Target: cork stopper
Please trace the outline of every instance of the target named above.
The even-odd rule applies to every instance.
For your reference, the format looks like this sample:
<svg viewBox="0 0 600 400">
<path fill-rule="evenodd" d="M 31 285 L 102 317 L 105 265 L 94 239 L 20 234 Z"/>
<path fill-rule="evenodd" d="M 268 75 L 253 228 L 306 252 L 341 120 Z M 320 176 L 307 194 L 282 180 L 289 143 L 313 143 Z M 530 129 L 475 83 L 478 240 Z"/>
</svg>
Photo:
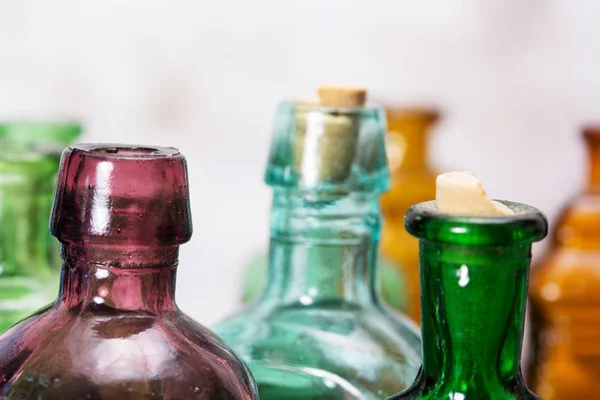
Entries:
<svg viewBox="0 0 600 400">
<path fill-rule="evenodd" d="M 471 171 L 461 171 L 457 172 L 450 172 L 438 175 L 436 182 L 436 203 L 438 208 L 441 212 L 454 215 L 473 216 L 499 216 L 514 215 L 515 212 L 502 203 L 489 199 L 481 181 Z"/>
<path fill-rule="evenodd" d="M 295 133 L 293 140 L 294 144 L 293 149 L 296 171 L 306 183 L 311 184 L 323 181 L 333 183 L 344 181 L 349 175 L 352 164 L 355 158 L 360 128 L 361 114 L 347 108 L 355 108 L 364 106 L 366 95 L 366 89 L 338 86 L 323 86 L 318 89 L 319 99 L 317 103 L 305 100 L 296 103 L 297 107 L 294 117 Z M 316 105 L 336 109 L 331 111 L 320 107 L 302 107 Z"/>
<path fill-rule="evenodd" d="M 322 106 L 327 107 L 363 107 L 365 103 L 367 92 L 366 88 L 360 87 L 326 85 L 325 85 L 318 88 L 318 93 Z"/>
</svg>

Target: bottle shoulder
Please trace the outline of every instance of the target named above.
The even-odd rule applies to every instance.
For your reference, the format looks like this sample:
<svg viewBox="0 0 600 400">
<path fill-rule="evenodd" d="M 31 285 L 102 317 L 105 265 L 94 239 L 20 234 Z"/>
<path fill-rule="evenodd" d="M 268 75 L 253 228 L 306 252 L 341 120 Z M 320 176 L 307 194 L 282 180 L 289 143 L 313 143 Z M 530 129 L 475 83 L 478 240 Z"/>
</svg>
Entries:
<svg viewBox="0 0 600 400">
<path fill-rule="evenodd" d="M 552 236 L 552 242 L 541 262 L 532 269 L 531 278 L 531 291 L 533 299 L 541 303 L 573 303 L 594 301 L 600 306 L 600 194 L 591 193 L 583 193 L 572 199 L 561 212 Z"/>
<path fill-rule="evenodd" d="M 339 308 L 291 307 L 256 305 L 217 325 L 215 330 L 236 352 L 247 363 L 261 388 L 261 381 L 270 380 L 270 376 L 281 374 L 286 376 L 286 371 L 295 370 L 295 374 L 305 375 L 306 382 L 311 381 L 310 376 L 326 373 L 345 381 L 373 388 L 379 385 L 390 395 L 406 387 L 414 378 L 421 362 L 420 339 L 418 332 L 411 323 L 399 318 L 391 318 L 383 311 L 376 307 L 365 309 Z"/>
<path fill-rule="evenodd" d="M 450 399 L 454 398 L 458 394 L 460 399 L 469 400 L 491 399 L 498 400 L 542 400 L 531 392 L 522 383 L 521 387 L 514 387 L 509 390 L 505 388 L 500 388 L 493 391 L 488 389 L 484 390 L 476 387 L 470 387 L 466 390 L 462 391 L 458 391 L 453 387 L 448 387 L 442 386 L 432 388 L 423 386 L 413 386 L 405 391 L 387 399 L 390 400 L 427 400 Z"/>
<path fill-rule="evenodd" d="M 263 328 L 271 326 L 278 326 L 295 331 L 302 330 L 318 330 L 344 336 L 352 334 L 357 330 L 362 329 L 387 332 L 385 336 L 393 337 L 397 336 L 406 337 L 416 340 L 414 347 L 420 351 L 420 337 L 419 330 L 413 322 L 401 314 L 387 307 L 375 304 L 365 305 L 356 305 L 342 301 L 324 302 L 308 305 L 297 303 L 281 303 L 267 299 L 262 299 L 247 306 L 237 313 L 215 325 L 215 331 L 222 337 L 221 332 L 234 332 L 236 337 L 240 329 L 258 331 L 257 326 Z"/>
<path fill-rule="evenodd" d="M 427 378 L 420 368 L 418 375 L 413 383 L 406 390 L 391 397 L 387 400 L 425 400 L 454 399 L 458 394 L 458 398 L 466 400 L 495 399 L 493 400 L 540 400 L 540 398 L 533 394 L 527 387 L 521 377 L 516 377 L 508 384 L 502 384 L 491 378 L 487 381 L 475 381 L 458 379 L 450 375 L 443 376 L 438 378 Z"/>
<path fill-rule="evenodd" d="M 0 338 L 0 363 L 5 382 L 0 383 L 0 395 L 15 395 L 24 390 L 38 394 L 40 399 L 50 398 L 65 390 L 94 398 L 119 398 L 133 393 L 148 394 L 154 390 L 162 392 L 165 399 L 208 399 L 216 398 L 253 399 L 254 384 L 241 361 L 217 338 L 207 329 L 195 323 L 179 312 L 170 312 L 157 315 L 142 313 L 128 313 L 99 310 L 79 313 L 58 308 L 50 308 L 10 330 Z"/>
<path fill-rule="evenodd" d="M 583 193 L 573 198 L 560 212 L 552 235 L 555 247 L 562 246 L 573 248 L 593 248 L 600 250 L 598 243 L 600 236 L 600 194 L 592 193 Z"/>
<path fill-rule="evenodd" d="M 407 306 L 407 299 L 404 292 L 398 288 L 404 287 L 406 279 L 401 263 L 393 260 L 393 258 L 381 254 L 377 259 L 377 267 L 380 273 L 381 291 L 381 295 L 391 306 L 397 310 L 405 310 Z M 241 301 L 245 304 L 252 304 L 252 302 L 258 300 L 263 293 L 267 285 L 268 275 L 268 254 L 265 252 L 259 252 L 244 267 L 244 276 L 241 294 Z M 382 240 L 382 251 L 384 246 Z"/>
<path fill-rule="evenodd" d="M 539 303 L 574 305 L 595 305 L 600 306 L 600 250 L 573 249 L 561 246 L 549 250 L 548 254 L 544 256 L 540 264 L 533 268 L 531 275 L 530 291 L 532 299 Z"/>
</svg>

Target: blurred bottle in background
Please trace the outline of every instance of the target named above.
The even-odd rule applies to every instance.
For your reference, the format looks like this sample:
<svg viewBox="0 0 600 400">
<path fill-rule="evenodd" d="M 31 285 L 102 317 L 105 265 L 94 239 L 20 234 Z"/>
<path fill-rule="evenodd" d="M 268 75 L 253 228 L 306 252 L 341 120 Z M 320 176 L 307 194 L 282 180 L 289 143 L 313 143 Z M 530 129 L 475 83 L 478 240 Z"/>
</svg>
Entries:
<svg viewBox="0 0 600 400">
<path fill-rule="evenodd" d="M 57 277 L 61 265 L 59 247 L 59 242 L 50 236 L 48 229 L 49 218 L 54 194 L 61 151 L 81 134 L 81 125 L 64 122 L 11 122 L 0 124 L 0 334 L 19 320 L 46 304 L 56 296 L 58 288 Z"/>
<path fill-rule="evenodd" d="M 428 165 L 428 155 L 429 133 L 440 117 L 437 110 L 430 108 L 387 108 L 388 131 L 386 141 L 386 148 L 391 177 L 391 189 L 382 196 L 382 211 L 384 219 L 381 241 L 381 250 L 383 257 L 392 261 L 394 266 L 399 269 L 405 283 L 404 292 L 408 298 L 406 313 L 416 322 L 420 322 L 420 306 L 418 240 L 410 235 L 404 227 L 404 217 L 410 206 L 417 203 L 435 199 L 435 183 L 438 173 Z M 389 283 L 383 282 L 384 286 Z"/>
<path fill-rule="evenodd" d="M 575 197 L 563 210 L 554 229 L 551 245 L 540 264 L 532 273 L 530 294 L 532 343 L 532 362 L 527 376 L 533 391 L 545 400 L 566 399 L 596 399 L 600 390 L 600 305 L 600 125 L 585 127 L 583 133 L 588 152 L 588 182 L 583 192 Z"/>
</svg>

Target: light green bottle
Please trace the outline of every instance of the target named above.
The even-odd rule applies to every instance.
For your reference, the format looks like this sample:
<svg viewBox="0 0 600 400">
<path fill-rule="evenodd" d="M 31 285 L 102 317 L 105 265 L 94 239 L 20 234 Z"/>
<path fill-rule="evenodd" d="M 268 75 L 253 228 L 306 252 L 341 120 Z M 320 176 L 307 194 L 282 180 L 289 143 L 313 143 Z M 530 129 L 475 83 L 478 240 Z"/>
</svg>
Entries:
<svg viewBox="0 0 600 400">
<path fill-rule="evenodd" d="M 21 319 L 51 301 L 57 295 L 57 277 L 60 267 L 58 242 L 50 236 L 48 229 L 49 217 L 53 199 L 61 151 L 80 135 L 81 129 L 78 124 L 45 122 L 13 122 L 0 124 L 0 334 Z"/>
<path fill-rule="evenodd" d="M 379 296 L 377 264 L 378 242 L 381 222 L 379 197 L 388 187 L 389 181 L 384 141 L 385 117 L 383 110 L 375 107 L 331 108 L 295 103 L 283 103 L 278 110 L 274 136 L 265 179 L 274 191 L 271 215 L 271 235 L 266 288 L 258 301 L 216 326 L 216 331 L 248 365 L 257 381 L 261 400 L 325 399 L 329 400 L 382 399 L 407 387 L 416 375 L 420 362 L 420 339 L 416 327 L 404 317 L 395 317 L 383 304 Z"/>
</svg>

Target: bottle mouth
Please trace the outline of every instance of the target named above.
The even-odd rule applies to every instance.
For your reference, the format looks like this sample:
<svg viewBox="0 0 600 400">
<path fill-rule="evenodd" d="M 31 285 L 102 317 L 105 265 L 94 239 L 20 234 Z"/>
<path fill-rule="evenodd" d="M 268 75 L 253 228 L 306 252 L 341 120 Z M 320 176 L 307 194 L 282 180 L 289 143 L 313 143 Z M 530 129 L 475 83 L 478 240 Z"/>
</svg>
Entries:
<svg viewBox="0 0 600 400">
<path fill-rule="evenodd" d="M 436 242 L 468 246 L 478 246 L 485 245 L 494 246 L 530 244 L 544 238 L 548 231 L 548 222 L 544 214 L 536 208 L 525 204 L 507 201 L 496 200 L 513 210 L 516 214 L 507 216 L 473 217 L 452 215 L 440 212 L 435 201 L 424 202 L 412 206 L 408 211 L 405 217 L 405 226 L 408 232 L 418 238 Z"/>
<path fill-rule="evenodd" d="M 383 109 L 377 106 L 355 107 L 329 107 L 307 102 L 294 102 L 288 101 L 280 104 L 277 113 L 273 139 L 265 179 L 269 186 L 310 191 L 344 193 L 355 191 L 375 191 L 379 193 L 386 191 L 389 185 L 387 162 L 385 155 L 385 115 Z"/>
<path fill-rule="evenodd" d="M 312 103 L 307 101 L 297 100 L 289 100 L 281 103 L 281 107 L 285 107 L 296 111 L 307 112 L 316 112 L 325 114 L 340 115 L 346 114 L 375 115 L 383 110 L 383 108 L 376 104 L 370 104 L 368 103 L 363 106 L 350 107 L 346 106 L 342 107 L 338 106 L 324 106 L 317 103 Z"/>
<path fill-rule="evenodd" d="M 51 231 L 63 243 L 82 243 L 114 246 L 118 245 L 133 246 L 175 246 L 187 242 L 192 235 L 192 226 L 189 199 L 189 189 L 185 157 L 175 148 L 158 146 L 102 143 L 72 145 L 63 151 L 59 173 L 58 185 L 51 220 Z"/>
<path fill-rule="evenodd" d="M 92 156 L 106 158 L 132 159 L 149 160 L 181 156 L 179 150 L 171 147 L 164 147 L 141 145 L 134 145 L 112 144 L 108 143 L 102 144 L 87 144 L 79 144 L 69 147 L 72 149 L 78 150 L 84 153 L 88 156 Z"/>
</svg>

